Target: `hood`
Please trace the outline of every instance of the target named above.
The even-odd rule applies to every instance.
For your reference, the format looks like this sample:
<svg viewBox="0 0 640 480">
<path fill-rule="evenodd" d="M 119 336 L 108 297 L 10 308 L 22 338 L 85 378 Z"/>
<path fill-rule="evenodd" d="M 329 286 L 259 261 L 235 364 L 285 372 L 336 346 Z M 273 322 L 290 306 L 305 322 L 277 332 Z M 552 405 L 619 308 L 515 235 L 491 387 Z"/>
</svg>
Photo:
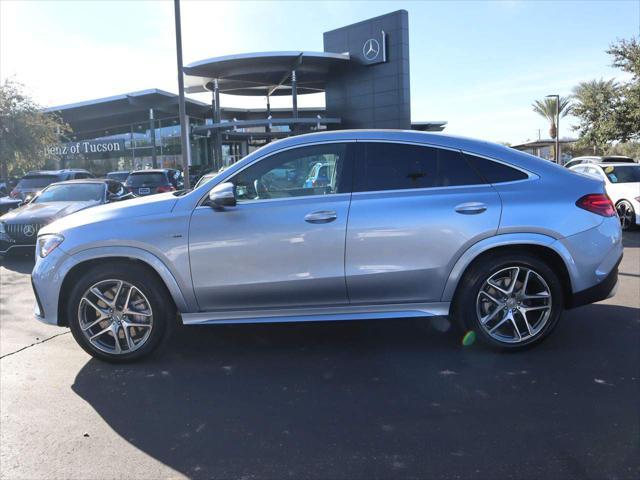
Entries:
<svg viewBox="0 0 640 480">
<path fill-rule="evenodd" d="M 100 201 L 89 201 L 79 202 L 49 202 L 28 204 L 11 211 L 1 217 L 2 222 L 15 223 L 32 223 L 47 224 L 55 220 L 87 208 L 100 204 Z"/>
<path fill-rule="evenodd" d="M 79 226 L 112 221 L 122 219 L 132 219 L 137 217 L 160 214 L 170 212 L 178 199 L 171 193 L 166 193 L 144 197 L 140 197 L 128 200 L 101 205 L 87 210 L 78 212 L 60 219 L 40 230 L 40 234 L 57 233 Z"/>
</svg>

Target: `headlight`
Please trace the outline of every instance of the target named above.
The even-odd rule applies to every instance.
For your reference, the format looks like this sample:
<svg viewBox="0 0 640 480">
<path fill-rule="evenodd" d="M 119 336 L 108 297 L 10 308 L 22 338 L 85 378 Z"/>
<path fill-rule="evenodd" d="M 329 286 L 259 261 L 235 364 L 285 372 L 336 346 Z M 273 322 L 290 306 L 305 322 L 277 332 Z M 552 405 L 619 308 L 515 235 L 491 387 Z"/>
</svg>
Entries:
<svg viewBox="0 0 640 480">
<path fill-rule="evenodd" d="M 54 250 L 63 242 L 64 238 L 63 236 L 55 234 L 44 234 L 46 235 L 39 236 L 37 242 L 37 252 L 41 258 L 45 258 L 48 255 Z"/>
<path fill-rule="evenodd" d="M 0 234 L 5 234 L 6 232 L 4 222 L 0 222 Z"/>
</svg>

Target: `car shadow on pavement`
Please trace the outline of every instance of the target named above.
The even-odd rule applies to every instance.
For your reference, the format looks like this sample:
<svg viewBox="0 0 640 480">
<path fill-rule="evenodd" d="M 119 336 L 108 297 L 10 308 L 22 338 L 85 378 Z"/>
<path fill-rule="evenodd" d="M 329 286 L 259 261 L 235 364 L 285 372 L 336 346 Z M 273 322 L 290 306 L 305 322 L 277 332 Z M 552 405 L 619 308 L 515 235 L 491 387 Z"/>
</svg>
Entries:
<svg viewBox="0 0 640 480">
<path fill-rule="evenodd" d="M 533 464 L 538 478 L 548 475 L 554 478 L 617 476 L 634 470 L 638 445 L 637 396 L 638 309 L 600 303 L 567 312 L 554 334 L 539 346 L 517 354 L 504 354 L 476 345 L 463 347 L 458 336 L 446 324 L 400 320 L 300 324 L 181 327 L 163 353 L 147 362 L 116 366 L 91 359 L 79 372 L 72 387 L 119 435 L 147 454 L 191 478 L 304 478 L 479 477 L 531 476 Z"/>
</svg>

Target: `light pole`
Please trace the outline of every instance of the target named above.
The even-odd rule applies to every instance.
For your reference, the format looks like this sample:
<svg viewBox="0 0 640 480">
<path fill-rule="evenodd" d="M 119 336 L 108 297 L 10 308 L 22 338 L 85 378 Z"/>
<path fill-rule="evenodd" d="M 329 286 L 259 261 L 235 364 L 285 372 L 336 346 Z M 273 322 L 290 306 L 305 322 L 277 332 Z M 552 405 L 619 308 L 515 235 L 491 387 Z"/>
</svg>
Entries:
<svg viewBox="0 0 640 480">
<path fill-rule="evenodd" d="M 174 0 L 175 26 L 177 61 L 179 100 L 179 110 L 181 133 L 181 139 L 182 161 L 184 180 L 184 189 L 190 189 L 189 172 L 189 167 L 190 161 L 189 156 L 190 152 L 188 134 L 188 124 L 186 118 L 186 114 L 184 90 L 183 65 L 182 54 L 181 26 L 180 11 L 180 0 Z"/>
<path fill-rule="evenodd" d="M 559 110 L 560 96 L 556 94 L 548 95 L 547 94 L 546 98 L 556 98 L 556 127 L 554 159 L 555 163 L 560 164 L 559 149 Z"/>
</svg>

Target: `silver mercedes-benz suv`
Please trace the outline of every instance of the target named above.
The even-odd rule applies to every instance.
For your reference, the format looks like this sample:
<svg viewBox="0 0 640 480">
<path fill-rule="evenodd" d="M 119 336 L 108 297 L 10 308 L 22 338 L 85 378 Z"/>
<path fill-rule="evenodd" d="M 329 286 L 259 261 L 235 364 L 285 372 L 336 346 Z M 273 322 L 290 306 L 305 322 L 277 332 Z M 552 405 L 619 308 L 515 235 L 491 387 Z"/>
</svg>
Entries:
<svg viewBox="0 0 640 480">
<path fill-rule="evenodd" d="M 453 136 L 405 131 L 338 131 L 297 136 L 267 145 L 190 192 L 168 193 L 95 208 L 60 219 L 40 230 L 32 279 L 37 300 L 34 314 L 45 322 L 70 327 L 78 344 L 93 356 L 110 361 L 131 361 L 151 353 L 169 334 L 178 317 L 183 324 L 313 321 L 450 316 L 464 332 L 473 331 L 483 342 L 502 348 L 519 348 L 540 341 L 551 332 L 565 309 L 604 299 L 614 293 L 622 252 L 620 224 L 602 183 L 527 154 L 500 145 Z"/>
</svg>

